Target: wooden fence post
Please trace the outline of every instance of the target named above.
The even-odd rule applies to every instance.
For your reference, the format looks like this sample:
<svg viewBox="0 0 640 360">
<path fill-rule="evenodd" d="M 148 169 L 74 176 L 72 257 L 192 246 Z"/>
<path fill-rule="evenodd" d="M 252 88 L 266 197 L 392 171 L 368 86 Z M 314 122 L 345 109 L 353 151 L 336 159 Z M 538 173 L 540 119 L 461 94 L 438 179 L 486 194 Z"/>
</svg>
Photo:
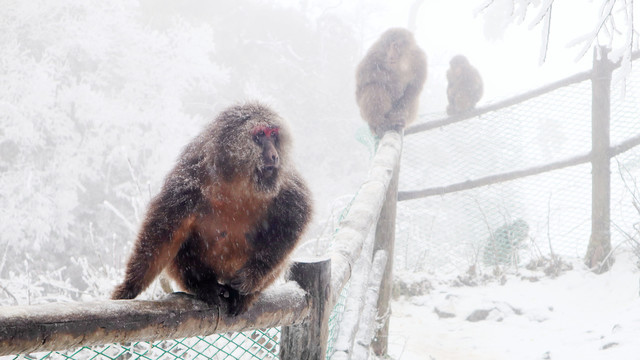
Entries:
<svg viewBox="0 0 640 360">
<path fill-rule="evenodd" d="M 613 65 L 608 59 L 608 49 L 602 47 L 594 49 L 592 84 L 592 196 L 592 231 L 585 259 L 585 264 L 597 272 L 607 271 L 612 262 L 612 258 L 608 256 L 611 250 L 610 229 L 610 155 L 609 151 L 610 143 L 610 89 Z M 598 60 L 598 51 L 601 55 Z"/>
<path fill-rule="evenodd" d="M 387 254 L 387 260 L 383 279 L 381 285 L 377 306 L 377 318 L 383 320 L 382 325 L 376 332 L 372 345 L 375 354 L 381 356 L 387 354 L 388 343 L 389 321 L 391 310 L 389 305 L 392 291 L 393 277 L 392 271 L 394 254 L 395 228 L 400 161 L 397 161 L 394 172 L 388 187 L 384 203 L 382 207 L 376 228 L 373 252 L 374 255 L 379 250 L 384 250 Z"/>
<path fill-rule="evenodd" d="M 307 299 L 311 305 L 311 310 L 308 319 L 302 324 L 282 327 L 281 337 L 280 360 L 298 360 L 302 359 L 317 360 L 326 358 L 330 310 L 327 305 L 330 298 L 330 287 L 331 265 L 330 258 L 317 261 L 298 261 L 294 263 L 290 271 L 288 278 L 297 282 L 307 293 Z"/>
</svg>

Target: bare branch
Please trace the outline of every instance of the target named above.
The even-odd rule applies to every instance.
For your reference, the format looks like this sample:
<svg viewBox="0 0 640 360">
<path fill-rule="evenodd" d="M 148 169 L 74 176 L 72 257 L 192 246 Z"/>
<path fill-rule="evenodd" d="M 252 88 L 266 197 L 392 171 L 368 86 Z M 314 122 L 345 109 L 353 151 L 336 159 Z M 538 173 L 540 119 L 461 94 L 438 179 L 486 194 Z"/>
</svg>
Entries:
<svg viewBox="0 0 640 360">
<path fill-rule="evenodd" d="M 544 64 L 548 50 L 550 30 L 551 18 L 552 7 L 553 1 L 551 0 L 548 5 L 546 9 L 542 18 L 545 22 L 543 26 L 542 35 L 543 48 L 542 46 L 539 62 L 539 64 Z"/>
<path fill-rule="evenodd" d="M 603 4 L 600 11 L 601 15 L 600 19 L 596 27 L 587 37 L 590 38 L 583 47 L 579 53 L 579 56 L 575 59 L 576 61 L 582 58 L 591 47 L 594 41 L 597 39 L 598 35 L 607 22 L 607 20 L 611 18 L 613 8 L 617 0 L 606 0 Z"/>
</svg>

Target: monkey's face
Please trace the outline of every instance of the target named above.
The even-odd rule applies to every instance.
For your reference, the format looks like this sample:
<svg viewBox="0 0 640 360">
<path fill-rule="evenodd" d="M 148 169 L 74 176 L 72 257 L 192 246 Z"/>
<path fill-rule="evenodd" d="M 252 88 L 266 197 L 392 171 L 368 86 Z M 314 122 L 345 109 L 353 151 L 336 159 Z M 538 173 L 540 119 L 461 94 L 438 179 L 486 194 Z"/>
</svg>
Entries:
<svg viewBox="0 0 640 360">
<path fill-rule="evenodd" d="M 415 41 L 412 33 L 405 29 L 401 28 L 392 28 L 383 33 L 378 41 L 372 48 L 381 56 L 381 60 L 389 67 L 395 69 L 399 66 L 396 64 L 406 62 L 406 58 L 410 58 L 410 52 L 409 50 L 415 47 Z"/>
<path fill-rule="evenodd" d="M 393 67 L 394 65 L 402 62 L 404 53 L 404 49 L 406 45 L 403 40 L 397 40 L 390 43 L 389 48 L 386 55 L 386 62 Z"/>
<path fill-rule="evenodd" d="M 211 165 L 212 173 L 223 180 L 228 182 L 242 179 L 249 180 L 256 190 L 266 195 L 271 195 L 279 190 L 282 174 L 286 169 L 289 163 L 290 136 L 284 120 L 267 107 L 258 103 L 250 103 L 233 107 L 221 113 L 213 124 L 211 129 L 208 133 L 211 137 L 207 152 L 213 156 Z"/>
<path fill-rule="evenodd" d="M 450 60 L 450 64 L 451 68 L 463 68 L 467 66 L 469 66 L 469 62 L 467 58 L 465 56 L 461 55 L 456 55 Z"/>
<path fill-rule="evenodd" d="M 252 140 L 259 148 L 259 161 L 255 169 L 257 180 L 260 184 L 269 188 L 274 186 L 277 178 L 280 165 L 280 158 L 278 150 L 279 146 L 279 127 L 272 125 L 257 125 L 252 130 Z"/>
</svg>

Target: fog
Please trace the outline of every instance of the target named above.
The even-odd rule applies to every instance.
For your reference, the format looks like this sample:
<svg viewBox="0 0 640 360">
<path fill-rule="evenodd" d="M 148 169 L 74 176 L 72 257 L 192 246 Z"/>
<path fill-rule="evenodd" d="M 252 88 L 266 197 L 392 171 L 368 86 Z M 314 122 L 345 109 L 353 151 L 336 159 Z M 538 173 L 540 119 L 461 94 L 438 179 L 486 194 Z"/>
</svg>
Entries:
<svg viewBox="0 0 640 360">
<path fill-rule="evenodd" d="M 590 55 L 583 57 L 566 43 L 590 31 L 591 19 L 572 27 L 570 35 L 554 29 L 546 61 L 540 63 L 541 31 L 528 20 L 519 23 L 511 13 L 505 13 L 504 1 L 483 12 L 474 1 L 455 6 L 444 0 L 424 3 L 413 9 L 414 1 L 276 1 L 247 0 L 228 2 L 121 0 L 107 2 L 71 0 L 53 2 L 2 0 L 0 18 L 0 256 L 1 304 L 21 304 L 66 299 L 105 298 L 119 277 L 149 199 L 156 194 L 183 146 L 224 108 L 235 103 L 256 99 L 269 104 L 290 122 L 294 135 L 294 160 L 312 190 L 315 202 L 314 220 L 305 238 L 311 240 L 329 235 L 339 215 L 365 177 L 375 142 L 359 115 L 354 99 L 354 68 L 370 44 L 386 29 L 393 26 L 414 27 L 417 41 L 428 55 L 429 76 L 421 98 L 421 113 L 437 117 L 446 108 L 446 70 L 450 56 L 463 52 L 484 76 L 486 87 L 483 105 L 590 67 Z"/>
<path fill-rule="evenodd" d="M 483 76 L 485 93 L 478 106 L 486 106 L 591 68 L 594 45 L 611 46 L 610 60 L 622 60 L 622 68 L 614 73 L 611 136 L 613 146 L 640 132 L 639 114 L 640 80 L 631 72 L 630 51 L 639 49 L 636 33 L 630 28 L 638 11 L 631 2 L 600 1 L 584 3 L 524 0 L 451 1 L 447 0 L 243 0 L 231 1 L 111 0 L 0 0 L 0 306 L 106 299 L 123 276 L 125 263 L 151 198 L 157 194 L 183 148 L 225 107 L 255 99 L 268 104 L 289 122 L 293 135 L 293 161 L 311 189 L 315 206 L 312 222 L 303 239 L 313 245 L 328 243 L 369 169 L 376 143 L 356 106 L 354 73 L 358 63 L 372 43 L 389 27 L 409 27 L 428 59 L 428 78 L 420 99 L 419 123 L 445 117 L 448 60 L 463 53 Z M 480 358 L 509 349 L 510 358 L 562 358 L 576 358 L 576 351 L 608 358 L 604 342 L 633 359 L 637 353 L 637 285 L 637 252 L 623 255 L 611 273 L 596 277 L 582 262 L 590 231 L 590 164 L 585 164 L 509 183 L 399 203 L 394 266 L 407 288 L 424 288 L 426 292 L 395 301 L 389 352 L 396 358 Z M 584 82 L 520 105 L 405 139 L 399 190 L 413 190 L 446 185 L 568 158 L 590 151 L 590 83 Z M 636 149 L 616 158 L 611 193 L 614 246 L 636 238 L 639 156 Z M 507 256 L 523 256 L 511 269 L 507 263 L 482 272 L 482 256 L 494 234 L 508 235 L 512 224 L 525 224 L 527 249 L 509 246 Z M 479 326 L 465 321 L 466 314 L 486 304 L 493 316 Z M 554 246 L 559 272 L 571 273 L 560 281 L 547 274 L 549 254 Z M 156 298 L 165 294 L 155 282 L 141 297 Z M 432 310 L 438 307 L 452 313 L 455 319 L 442 319 Z M 522 273 L 525 256 L 541 261 Z M 602 306 L 617 310 L 604 313 Z"/>
</svg>

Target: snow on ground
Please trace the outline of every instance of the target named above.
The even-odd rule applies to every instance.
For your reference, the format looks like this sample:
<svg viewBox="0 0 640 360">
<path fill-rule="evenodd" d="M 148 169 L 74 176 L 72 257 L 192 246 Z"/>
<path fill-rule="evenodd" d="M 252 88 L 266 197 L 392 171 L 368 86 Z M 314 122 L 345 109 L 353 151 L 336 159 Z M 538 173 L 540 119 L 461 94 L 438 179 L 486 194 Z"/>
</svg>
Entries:
<svg viewBox="0 0 640 360">
<path fill-rule="evenodd" d="M 540 270 L 534 273 L 523 269 L 519 274 L 507 275 L 503 286 L 498 279 L 475 286 L 453 286 L 454 281 L 431 281 L 433 288 L 427 295 L 400 299 L 393 302 L 388 354 L 396 360 L 468 360 L 489 359 L 493 360 L 514 359 L 590 360 L 609 359 L 621 360 L 640 359 L 640 307 L 638 258 L 629 252 L 617 255 L 615 264 L 609 272 L 597 276 L 585 268 L 580 259 L 563 260 L 572 263 L 573 269 L 564 272 L 555 278 L 548 277 Z M 475 311 L 476 321 L 466 320 Z"/>
</svg>

